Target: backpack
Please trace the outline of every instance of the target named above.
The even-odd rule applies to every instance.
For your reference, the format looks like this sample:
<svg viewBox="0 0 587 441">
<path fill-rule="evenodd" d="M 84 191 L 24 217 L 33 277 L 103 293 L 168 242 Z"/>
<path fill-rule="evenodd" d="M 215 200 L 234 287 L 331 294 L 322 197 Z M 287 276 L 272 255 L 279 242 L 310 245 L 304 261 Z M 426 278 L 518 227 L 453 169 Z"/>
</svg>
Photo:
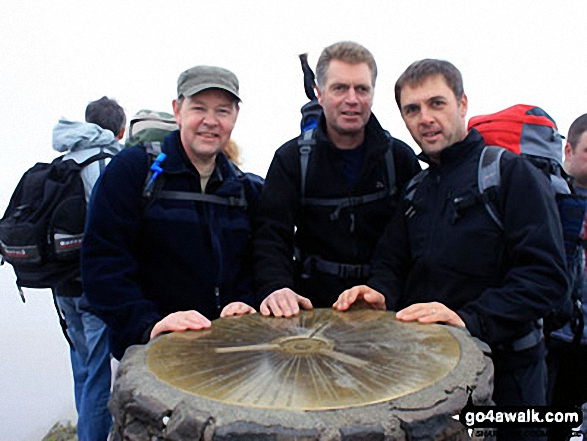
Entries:
<svg viewBox="0 0 587 441">
<path fill-rule="evenodd" d="M 144 109 L 136 113 L 129 121 L 129 129 L 127 139 L 125 143 L 126 147 L 157 141 L 163 141 L 164 137 L 170 132 L 178 129 L 175 119 L 173 115 L 165 112 L 155 111 Z"/>
<path fill-rule="evenodd" d="M 103 151 L 78 164 L 72 159 L 63 160 L 63 156 L 57 158 L 50 163 L 38 163 L 24 173 L 12 195 L 4 216 L 0 221 L 0 251 L 2 255 L 2 263 L 6 262 L 12 265 L 17 278 L 16 283 L 23 302 L 25 301 L 22 288 L 53 288 L 66 281 L 80 276 L 80 254 L 85 223 L 86 209 L 85 189 L 80 173 L 84 167 L 96 161 L 111 158 L 114 154 Z"/>
<path fill-rule="evenodd" d="M 498 188 L 500 184 L 500 158 L 505 148 L 526 158 L 548 177 L 556 199 L 559 216 L 563 233 L 568 277 L 570 286 L 563 305 L 545 318 L 545 329 L 547 334 L 562 327 L 570 320 L 575 339 L 581 337 L 584 325 L 581 310 L 581 299 L 583 286 L 584 262 L 584 242 L 581 236 L 587 208 L 587 200 L 574 192 L 572 180 L 562 169 L 562 141 L 555 122 L 543 109 L 535 106 L 518 104 L 493 114 L 477 116 L 470 119 L 468 129 L 474 128 L 480 132 L 487 145 L 482 152 L 478 169 L 478 185 L 481 194 L 488 195 L 492 188 Z M 501 216 L 491 197 L 485 199 L 485 206 L 492 219 L 503 229 Z"/>
</svg>

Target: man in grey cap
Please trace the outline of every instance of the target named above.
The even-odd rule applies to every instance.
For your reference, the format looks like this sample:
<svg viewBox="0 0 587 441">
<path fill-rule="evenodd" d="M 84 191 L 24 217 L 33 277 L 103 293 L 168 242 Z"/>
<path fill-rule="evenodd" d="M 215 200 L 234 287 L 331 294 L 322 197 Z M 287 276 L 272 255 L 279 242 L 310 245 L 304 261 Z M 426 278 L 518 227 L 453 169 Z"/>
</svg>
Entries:
<svg viewBox="0 0 587 441">
<path fill-rule="evenodd" d="M 261 177 L 241 172 L 222 152 L 229 140 L 239 112 L 239 85 L 236 76 L 226 69 L 210 66 L 197 66 L 183 72 L 178 78 L 177 99 L 173 101 L 173 111 L 179 129 L 167 135 L 162 146 L 163 158 L 154 145 L 133 146 L 123 151 L 110 163 L 96 187 L 89 213 L 82 253 L 84 291 L 91 309 L 106 322 L 111 331 L 113 356 L 120 359 L 128 346 L 147 342 L 161 333 L 209 328 L 213 319 L 223 316 L 254 312 L 252 270 L 250 247 L 251 218 L 256 208 L 262 182 Z"/>
</svg>

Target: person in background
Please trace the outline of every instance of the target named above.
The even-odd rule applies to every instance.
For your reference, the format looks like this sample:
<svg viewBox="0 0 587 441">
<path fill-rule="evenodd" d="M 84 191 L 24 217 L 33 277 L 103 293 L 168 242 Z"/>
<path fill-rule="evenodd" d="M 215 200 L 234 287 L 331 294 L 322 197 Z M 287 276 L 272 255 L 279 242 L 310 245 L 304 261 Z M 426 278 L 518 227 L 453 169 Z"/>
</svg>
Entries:
<svg viewBox="0 0 587 441">
<path fill-rule="evenodd" d="M 558 407 L 578 407 L 583 403 L 587 402 L 587 328 L 585 324 L 587 320 L 587 266 L 585 266 L 581 304 L 580 309 L 575 310 L 578 316 L 562 328 L 552 332 L 547 342 L 548 353 L 547 358 L 549 373 L 549 401 L 551 405 Z M 574 178 L 574 188 L 577 194 L 587 198 L 587 114 L 583 114 L 574 121 L 570 126 L 564 151 L 565 156 L 564 167 L 566 172 Z M 549 434 L 549 441 L 567 440 L 569 434 L 561 430 L 552 430 Z M 582 238 L 587 239 L 587 221 L 583 226 Z"/>
<path fill-rule="evenodd" d="M 82 271 L 85 295 L 89 307 L 106 322 L 110 330 L 113 355 L 119 360 L 130 345 L 145 343 L 163 333 L 178 331 L 207 329 L 216 317 L 254 312 L 252 260 L 250 239 L 251 226 L 263 180 L 257 176 L 241 172 L 222 152 L 230 138 L 239 113 L 239 84 L 236 76 L 224 68 L 212 66 L 196 66 L 185 71 L 179 76 L 173 110 L 178 129 L 165 136 L 162 151 L 167 157 L 154 157 L 144 145 L 128 147 L 114 158 L 96 187 L 91 204 L 82 251 Z M 152 165 L 158 172 L 149 171 Z"/>
<path fill-rule="evenodd" d="M 489 344 L 495 370 L 493 400 L 500 406 L 529 406 L 546 404 L 546 378 L 545 347 L 540 319 L 549 311 L 561 304 L 568 286 L 562 232 L 555 200 L 546 177 L 526 159 L 505 150 L 500 166 L 502 178 L 496 201 L 503 214 L 503 231 L 491 218 L 478 194 L 477 173 L 480 156 L 485 144 L 477 129 L 468 130 L 465 121 L 468 105 L 460 71 L 447 60 L 424 59 L 411 64 L 395 83 L 395 97 L 402 117 L 413 138 L 423 151 L 421 158 L 429 163 L 429 168 L 407 186 L 413 193 L 411 199 L 406 196 L 379 243 L 372 262 L 373 273 L 367 284 L 343 292 L 333 307 L 338 310 L 347 310 L 355 301 L 364 300 L 376 308 L 397 310 L 397 319 L 404 322 L 441 323 L 467 329 L 471 335 Z M 527 434 L 500 430 L 498 440 L 523 440 Z"/>
<path fill-rule="evenodd" d="M 81 305 L 82 283 L 79 277 L 65 282 L 53 289 L 57 306 L 64 318 L 67 326 L 67 335 L 72 345 L 70 353 L 74 382 L 75 402 L 78 415 L 77 429 L 79 441 L 106 441 L 113 420 L 106 405 L 110 396 L 111 380 L 111 359 L 108 333 L 105 323 L 91 312 L 83 309 Z M 102 152 L 115 155 L 124 147 L 118 142 L 124 136 L 126 120 L 123 108 L 114 100 L 105 96 L 88 104 L 85 114 L 85 122 L 76 122 L 63 119 L 58 122 L 53 131 L 53 148 L 60 152 L 66 152 L 64 159 L 71 159 L 79 163 Z M 81 172 L 87 204 L 95 183 L 110 159 L 104 158 L 91 163 L 83 168 Z"/>
<path fill-rule="evenodd" d="M 336 43 L 323 50 L 316 67 L 317 95 L 321 107 L 317 127 L 289 141 L 277 150 L 269 169 L 261 199 L 254 237 L 256 279 L 262 314 L 289 317 L 299 312 L 299 308 L 330 307 L 342 290 L 367 280 L 370 271 L 369 262 L 378 239 L 396 207 L 400 190 L 420 168 L 413 150 L 400 140 L 391 137 L 381 126 L 371 110 L 377 73 L 374 57 L 367 49 L 357 43 L 345 41 Z M 302 155 L 302 146 L 310 153 Z"/>
</svg>

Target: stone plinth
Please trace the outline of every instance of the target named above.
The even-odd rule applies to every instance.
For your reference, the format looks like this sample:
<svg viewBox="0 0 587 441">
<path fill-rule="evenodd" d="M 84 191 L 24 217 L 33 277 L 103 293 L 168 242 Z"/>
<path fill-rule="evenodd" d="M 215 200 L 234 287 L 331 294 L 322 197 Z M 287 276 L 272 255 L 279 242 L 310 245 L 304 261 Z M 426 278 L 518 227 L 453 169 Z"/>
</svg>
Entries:
<svg viewBox="0 0 587 441">
<path fill-rule="evenodd" d="M 113 433 L 118 440 L 293 441 L 348 441 L 469 439 L 463 426 L 451 418 L 465 406 L 468 398 L 467 387 L 474 388 L 473 399 L 476 404 L 490 404 L 493 369 L 491 361 L 465 331 L 446 326 L 398 323 L 390 312 L 360 311 L 342 314 L 327 310 L 316 310 L 292 319 L 237 317 L 215 321 L 210 331 L 172 334 L 155 340 L 147 345 L 130 347 L 120 364 L 110 404 L 115 421 Z M 259 337 L 245 331 L 248 326 L 260 329 Z"/>
</svg>

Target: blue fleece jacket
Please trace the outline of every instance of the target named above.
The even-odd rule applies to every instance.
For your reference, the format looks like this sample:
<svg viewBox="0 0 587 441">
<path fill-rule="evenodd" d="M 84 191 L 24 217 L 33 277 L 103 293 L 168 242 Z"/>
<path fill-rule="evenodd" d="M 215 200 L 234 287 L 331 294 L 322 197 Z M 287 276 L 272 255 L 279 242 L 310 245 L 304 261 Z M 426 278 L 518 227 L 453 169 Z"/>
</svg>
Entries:
<svg viewBox="0 0 587 441">
<path fill-rule="evenodd" d="M 251 219 L 255 211 L 262 181 L 259 177 L 241 172 L 220 153 L 217 158 L 215 169 L 206 187 L 206 194 L 240 198 L 244 189 L 248 207 L 229 206 L 207 202 L 158 198 L 159 190 L 172 191 L 201 192 L 199 174 L 188 158 L 180 141 L 179 132 L 175 131 L 166 137 L 162 151 L 168 155 L 162 164 L 164 171 L 157 179 L 153 198 L 146 200 L 142 194 L 151 161 L 143 146 L 132 147 L 123 151 L 113 159 L 98 182 L 92 196 L 82 251 L 82 276 L 85 295 L 92 311 L 106 322 L 111 329 L 113 354 L 118 359 L 129 345 L 145 343 L 154 324 L 165 316 L 176 311 L 196 310 L 211 320 L 218 317 L 222 307 L 233 301 L 243 301 L 253 306 L 252 265 L 250 249 Z"/>
</svg>

